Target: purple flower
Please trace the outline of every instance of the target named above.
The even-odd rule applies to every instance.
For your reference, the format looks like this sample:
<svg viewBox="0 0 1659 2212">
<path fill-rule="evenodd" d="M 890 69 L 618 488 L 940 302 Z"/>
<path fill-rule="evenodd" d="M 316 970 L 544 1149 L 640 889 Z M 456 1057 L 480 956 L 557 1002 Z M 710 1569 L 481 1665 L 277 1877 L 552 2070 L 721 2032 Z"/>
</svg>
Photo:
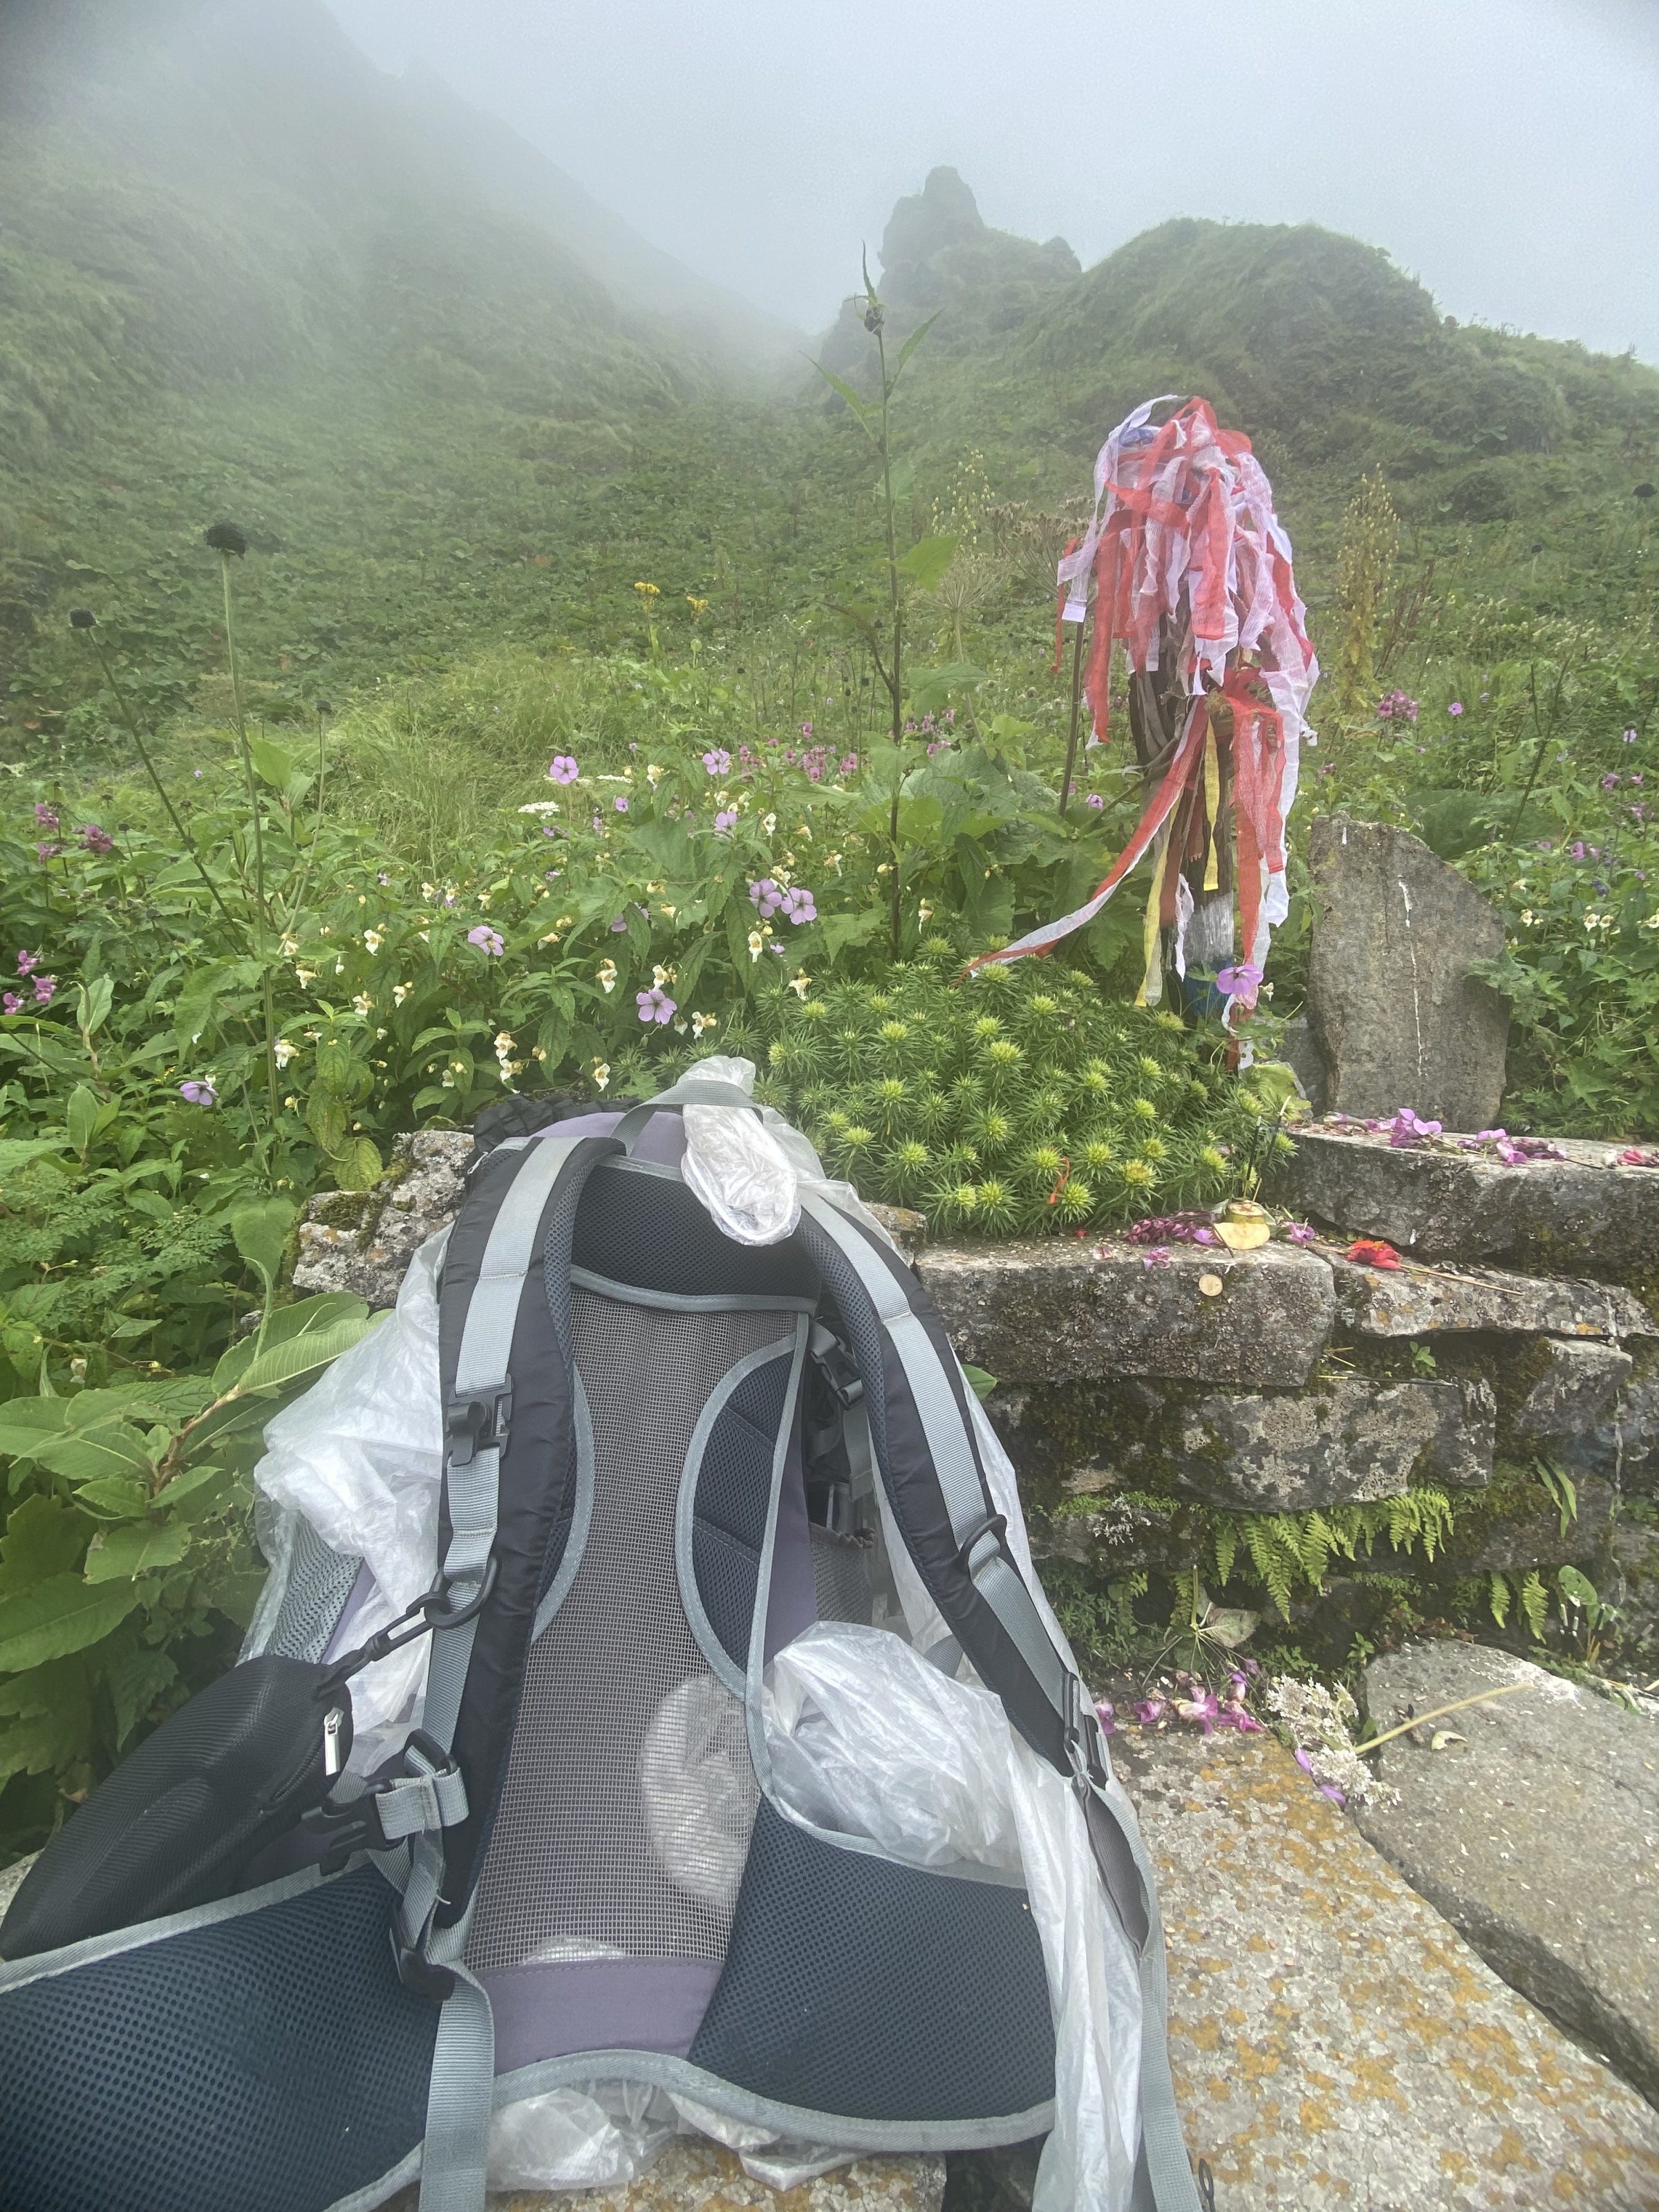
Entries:
<svg viewBox="0 0 1659 2212">
<path fill-rule="evenodd" d="M 723 775 L 728 773 L 732 765 L 732 756 L 726 749 L 715 748 L 706 751 L 702 756 L 702 761 L 706 771 L 711 777 Z"/>
<path fill-rule="evenodd" d="M 1616 774 L 1609 773 L 1600 777 L 1600 786 L 1602 789 L 1610 791 L 1619 787 L 1620 778 Z"/>
<path fill-rule="evenodd" d="M 1168 1711 L 1167 1701 L 1162 1698 L 1154 1696 L 1137 1703 L 1134 1709 L 1136 1719 L 1141 1726 L 1149 1727 L 1158 1725 L 1165 1719 Z"/>
<path fill-rule="evenodd" d="M 855 773 L 859 765 L 859 757 L 856 752 L 850 752 L 842 757 L 839 765 L 839 773 L 844 776 Z"/>
<path fill-rule="evenodd" d="M 389 886 L 390 879 L 388 875 L 383 872 L 378 874 L 377 880 L 381 888 Z"/>
<path fill-rule="evenodd" d="M 1197 1245 L 1207 1247 L 1217 1247 L 1222 1242 L 1213 1229 L 1206 1225 L 1199 1227 L 1192 1232 L 1191 1241 Z"/>
<path fill-rule="evenodd" d="M 1636 744 L 1638 738 L 1638 732 L 1633 728 L 1628 728 L 1624 732 L 1622 741 L 1627 744 Z"/>
<path fill-rule="evenodd" d="M 1576 860 L 1583 861 L 1586 855 L 1586 847 L 1582 841 L 1575 840 L 1567 848 L 1569 855 Z"/>
<path fill-rule="evenodd" d="M 33 992 L 36 1004 L 44 1006 L 49 1005 L 54 997 L 58 988 L 57 980 L 53 975 L 37 974 L 33 980 Z"/>
<path fill-rule="evenodd" d="M 796 887 L 785 892 L 780 902 L 781 911 L 792 924 L 799 926 L 817 919 L 813 893 L 803 888 Z"/>
<path fill-rule="evenodd" d="M 501 957 L 504 951 L 503 939 L 496 931 L 487 925 L 479 924 L 467 933 L 467 941 L 491 958 Z"/>
<path fill-rule="evenodd" d="M 1632 774 L 1626 779 L 1628 785 L 1634 787 L 1643 787 L 1644 783 L 1644 776 L 1643 772 L 1638 771 Z"/>
<path fill-rule="evenodd" d="M 1302 1245 L 1309 1244 L 1316 1241 L 1316 1232 L 1311 1225 L 1300 1222 L 1289 1224 L 1285 1233 L 1288 1241 Z"/>
<path fill-rule="evenodd" d="M 803 738 L 810 741 L 813 735 L 814 726 L 812 721 L 809 720 L 802 722 L 800 726 L 800 733 Z"/>
<path fill-rule="evenodd" d="M 20 976 L 27 977 L 42 964 L 43 954 L 21 949 L 16 957 L 16 966 Z"/>
<path fill-rule="evenodd" d="M 87 850 L 90 854 L 100 857 L 112 852 L 114 841 L 108 832 L 97 824 L 86 824 L 78 833 Z"/>
<path fill-rule="evenodd" d="M 1346 1795 L 1338 1786 L 1327 1783 L 1318 1783 L 1317 1786 L 1322 1795 L 1340 1807 L 1346 1805 Z M 1294 1753 L 1296 1763 L 1311 1777 L 1315 1775 L 1310 1756 L 1304 1751 L 1299 1748 Z"/>
<path fill-rule="evenodd" d="M 1142 1261 L 1143 1267 L 1149 1271 L 1155 1267 L 1169 1265 L 1172 1257 L 1167 1246 L 1155 1245 L 1143 1251 Z"/>
<path fill-rule="evenodd" d="M 51 805 L 41 802 L 35 802 L 33 808 L 34 818 L 38 827 L 54 832 L 60 827 L 59 817 Z"/>
<path fill-rule="evenodd" d="M 1097 1717 L 1103 1734 L 1109 1736 L 1116 1733 L 1115 1706 L 1110 1701 L 1103 1699 L 1097 1702 L 1095 1708 Z"/>
<path fill-rule="evenodd" d="M 1086 797 L 1085 803 L 1089 808 L 1097 810 L 1103 809 L 1105 802 L 1102 795 L 1091 792 Z"/>
<path fill-rule="evenodd" d="M 1453 717 L 1461 717 L 1464 711 L 1462 702 L 1452 702 L 1447 708 L 1448 714 Z"/>
<path fill-rule="evenodd" d="M 38 859 L 44 863 L 58 855 L 61 850 L 60 846 L 54 842 L 40 842 L 35 847 Z"/>
<path fill-rule="evenodd" d="M 614 800 L 614 809 L 618 813 L 629 812 L 629 799 L 624 795 L 617 795 Z"/>
<path fill-rule="evenodd" d="M 576 781 L 580 771 L 575 757 L 561 754 L 553 758 L 547 771 L 548 778 L 561 785 L 568 785 Z"/>
<path fill-rule="evenodd" d="M 1418 718 L 1419 702 L 1410 698 L 1403 690 L 1397 689 L 1380 699 L 1376 710 L 1379 719 L 1386 720 L 1405 720 L 1414 724 Z"/>
<path fill-rule="evenodd" d="M 716 812 L 714 820 L 714 828 L 717 834 L 726 835 L 732 832 L 738 820 L 736 809 L 726 809 Z"/>
<path fill-rule="evenodd" d="M 624 933 L 627 927 L 625 917 L 620 915 L 614 919 L 609 927 L 610 933 Z"/>
<path fill-rule="evenodd" d="M 1216 988 L 1226 997 L 1237 997 L 1253 1002 L 1263 978 L 1263 970 L 1253 963 L 1241 962 L 1223 969 L 1216 977 Z"/>
<path fill-rule="evenodd" d="M 216 1106 L 218 1102 L 216 1091 L 211 1081 L 204 1079 L 185 1080 L 177 1086 L 183 1099 L 191 1105 L 207 1108 Z"/>
<path fill-rule="evenodd" d="M 767 878 L 750 882 L 749 896 L 762 919 L 769 918 L 783 904 L 784 895 L 774 879 Z"/>
<path fill-rule="evenodd" d="M 192 771 L 193 780 L 203 780 L 204 771 L 198 768 Z"/>
<path fill-rule="evenodd" d="M 8 991 L 0 996 L 0 1004 L 8 1016 L 15 1016 L 22 1010 L 24 1000 L 19 994 Z"/>
<path fill-rule="evenodd" d="M 1405 1148 L 1413 1146 L 1430 1137 L 1442 1133 L 1442 1122 L 1419 1119 L 1413 1109 L 1401 1107 L 1389 1126 L 1390 1132 L 1389 1140 L 1391 1148 Z"/>
<path fill-rule="evenodd" d="M 654 987 L 649 990 L 636 993 L 639 1021 L 645 1024 L 666 1024 L 677 1011 L 677 1002 L 666 995 L 660 988 Z"/>
</svg>

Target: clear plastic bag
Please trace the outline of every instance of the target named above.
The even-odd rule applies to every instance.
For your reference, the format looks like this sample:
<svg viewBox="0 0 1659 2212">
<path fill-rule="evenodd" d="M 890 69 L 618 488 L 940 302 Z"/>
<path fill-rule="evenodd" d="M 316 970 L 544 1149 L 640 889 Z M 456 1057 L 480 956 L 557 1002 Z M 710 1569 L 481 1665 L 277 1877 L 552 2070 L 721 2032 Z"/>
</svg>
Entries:
<svg viewBox="0 0 1659 2212">
<path fill-rule="evenodd" d="M 811 1142 L 769 1107 L 757 1115 L 736 1106 L 689 1104 L 682 1109 L 686 1142 L 682 1176 L 717 1224 L 737 1243 L 760 1245 L 781 1241 L 798 1225 L 801 1197 L 813 1194 L 829 1198 L 885 1238 L 886 1233 L 849 1184 L 828 1178 Z M 687 1067 L 686 1079 L 726 1082 L 752 1095 L 757 1074 L 753 1063 L 744 1058 L 711 1054 Z"/>
</svg>

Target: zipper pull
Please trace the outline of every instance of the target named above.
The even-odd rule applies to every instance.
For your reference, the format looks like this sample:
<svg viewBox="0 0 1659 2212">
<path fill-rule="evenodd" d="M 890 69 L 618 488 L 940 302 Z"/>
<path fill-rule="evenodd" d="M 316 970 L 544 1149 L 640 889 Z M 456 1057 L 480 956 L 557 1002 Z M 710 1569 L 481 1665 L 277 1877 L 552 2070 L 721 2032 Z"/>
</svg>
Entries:
<svg viewBox="0 0 1659 2212">
<path fill-rule="evenodd" d="M 341 1773 L 343 1762 L 341 1749 L 341 1741 L 344 1717 L 342 1709 L 336 1707 L 326 1714 L 323 1726 L 323 1769 L 325 1778 L 332 1780 Z"/>
</svg>

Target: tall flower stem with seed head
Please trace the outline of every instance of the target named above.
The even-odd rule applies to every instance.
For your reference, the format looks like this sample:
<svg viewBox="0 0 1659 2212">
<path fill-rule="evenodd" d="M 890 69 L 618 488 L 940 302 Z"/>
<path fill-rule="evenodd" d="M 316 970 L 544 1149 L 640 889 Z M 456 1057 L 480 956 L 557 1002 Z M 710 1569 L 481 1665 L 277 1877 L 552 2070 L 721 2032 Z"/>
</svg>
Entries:
<svg viewBox="0 0 1659 2212">
<path fill-rule="evenodd" d="M 120 716 L 184 850 L 189 854 L 213 900 L 228 924 L 237 926 L 163 783 L 131 708 L 100 640 L 93 635 L 95 622 L 88 611 L 76 609 L 70 617 L 73 627 L 88 635 Z"/>
<path fill-rule="evenodd" d="M 253 911 L 257 957 L 261 966 L 268 1097 L 274 1126 L 279 1110 L 279 1081 L 275 1050 L 276 1028 L 273 983 L 269 958 L 270 912 L 267 896 L 263 828 L 263 811 L 246 723 L 235 636 L 229 560 L 246 554 L 246 538 L 231 525 L 222 523 L 212 526 L 205 534 L 206 542 L 220 555 L 227 650 L 238 740 L 249 794 L 255 864 Z"/>
</svg>

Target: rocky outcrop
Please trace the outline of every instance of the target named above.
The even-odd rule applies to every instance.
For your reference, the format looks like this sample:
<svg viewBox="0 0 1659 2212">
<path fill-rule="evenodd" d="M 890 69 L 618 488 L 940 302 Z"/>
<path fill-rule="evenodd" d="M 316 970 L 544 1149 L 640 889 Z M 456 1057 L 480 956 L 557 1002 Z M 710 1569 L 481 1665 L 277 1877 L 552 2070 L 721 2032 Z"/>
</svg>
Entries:
<svg viewBox="0 0 1659 2212">
<path fill-rule="evenodd" d="M 1358 1821 L 1371 1841 L 1511 1985 L 1599 2052 L 1650 2100 L 1659 2105 L 1659 1922 L 1654 1912 L 1653 1870 L 1659 1856 L 1659 1724 L 1525 1662 L 1479 1645 L 1445 1643 L 1416 1646 L 1374 1662 L 1365 1674 L 1366 1700 L 1377 1729 L 1495 1687 L 1509 1693 L 1436 1723 L 1456 1739 L 1432 1750 L 1433 1728 L 1397 1740 L 1376 1754 L 1381 1779 L 1395 1798 L 1359 1809 Z"/>
</svg>

